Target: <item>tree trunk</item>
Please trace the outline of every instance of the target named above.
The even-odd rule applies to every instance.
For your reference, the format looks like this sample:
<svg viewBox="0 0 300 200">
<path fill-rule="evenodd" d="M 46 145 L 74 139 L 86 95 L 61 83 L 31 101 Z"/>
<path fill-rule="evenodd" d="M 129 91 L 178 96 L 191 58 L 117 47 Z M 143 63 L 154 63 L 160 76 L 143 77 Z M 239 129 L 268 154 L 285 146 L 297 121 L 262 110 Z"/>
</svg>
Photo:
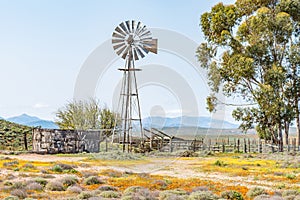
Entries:
<svg viewBox="0 0 300 200">
<path fill-rule="evenodd" d="M 278 130 L 278 148 L 279 152 L 282 152 L 283 150 L 283 139 L 282 130 L 281 123 L 279 123 Z"/>
<path fill-rule="evenodd" d="M 290 123 L 286 122 L 283 124 L 285 125 L 284 130 L 285 128 L 285 145 L 289 145 L 289 124 Z"/>
<path fill-rule="evenodd" d="M 300 147 L 300 121 L 299 110 L 296 117 L 296 123 L 297 137 L 297 145 L 299 149 Z"/>
</svg>

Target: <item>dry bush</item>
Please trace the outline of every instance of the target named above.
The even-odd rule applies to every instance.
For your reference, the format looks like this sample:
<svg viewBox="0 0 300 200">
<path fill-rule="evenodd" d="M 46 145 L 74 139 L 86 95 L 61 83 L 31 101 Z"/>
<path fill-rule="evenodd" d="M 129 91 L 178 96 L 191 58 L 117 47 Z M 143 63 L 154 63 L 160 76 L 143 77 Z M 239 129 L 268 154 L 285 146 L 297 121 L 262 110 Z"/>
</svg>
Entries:
<svg viewBox="0 0 300 200">
<path fill-rule="evenodd" d="M 87 178 L 91 176 L 98 176 L 98 173 L 93 171 L 83 171 L 81 172 L 84 178 Z"/>
<path fill-rule="evenodd" d="M 208 187 L 204 186 L 198 186 L 200 187 L 196 187 L 192 189 L 192 192 L 201 191 L 209 191 Z"/>
<path fill-rule="evenodd" d="M 94 193 L 90 191 L 85 191 L 81 192 L 78 196 L 79 199 L 88 199 L 94 196 Z"/>
<path fill-rule="evenodd" d="M 91 176 L 85 179 L 84 180 L 84 184 L 87 185 L 100 184 L 104 183 L 103 180 L 102 181 L 99 177 L 95 176 Z"/>
<path fill-rule="evenodd" d="M 27 197 L 27 194 L 25 190 L 19 189 L 15 189 L 11 191 L 10 194 L 17 197 L 21 199 L 23 199 Z"/>
<path fill-rule="evenodd" d="M 100 196 L 106 198 L 119 198 L 121 196 L 120 193 L 119 193 L 115 191 L 104 191 L 100 193 Z"/>
<path fill-rule="evenodd" d="M 199 191 L 191 193 L 189 197 L 188 196 L 188 200 L 218 200 L 219 198 L 218 196 L 209 191 Z"/>
<path fill-rule="evenodd" d="M 78 184 L 78 180 L 77 177 L 73 176 L 68 176 L 64 177 L 60 179 L 59 179 L 65 187 L 71 186 L 76 184 L 77 182 Z"/>
<path fill-rule="evenodd" d="M 131 186 L 130 190 L 131 191 L 127 190 L 126 194 L 123 195 L 122 200 L 157 200 L 159 197 L 159 192 L 157 191 L 150 191 L 149 189 L 140 187 L 141 188 L 132 188 Z"/>
<path fill-rule="evenodd" d="M 39 177 L 38 177 L 34 179 L 34 183 L 35 182 L 43 186 L 44 188 L 48 182 L 46 179 Z"/>
<path fill-rule="evenodd" d="M 67 187 L 69 188 L 67 190 L 73 193 L 79 194 L 83 191 L 81 187 L 79 186 L 74 185 L 74 186 Z"/>
<path fill-rule="evenodd" d="M 119 190 L 115 187 L 108 185 L 103 185 L 99 187 L 98 190 L 103 191 L 117 191 Z"/>
<path fill-rule="evenodd" d="M 284 197 L 293 195 L 296 196 L 300 194 L 299 191 L 295 190 L 285 190 L 284 192 L 283 190 L 282 196 Z"/>
<path fill-rule="evenodd" d="M 248 191 L 246 195 L 251 199 L 255 198 L 256 197 L 264 194 L 267 195 L 266 191 L 262 188 L 258 187 L 253 187 L 255 188 L 252 188 Z"/>
<path fill-rule="evenodd" d="M 50 182 L 46 185 L 46 189 L 52 191 L 64 191 L 64 188 L 62 183 L 58 180 L 54 180 Z"/>
<path fill-rule="evenodd" d="M 43 186 L 40 184 L 36 182 L 31 182 L 33 183 L 29 183 L 26 187 L 27 190 L 29 190 L 42 191 L 43 190 Z"/>
</svg>

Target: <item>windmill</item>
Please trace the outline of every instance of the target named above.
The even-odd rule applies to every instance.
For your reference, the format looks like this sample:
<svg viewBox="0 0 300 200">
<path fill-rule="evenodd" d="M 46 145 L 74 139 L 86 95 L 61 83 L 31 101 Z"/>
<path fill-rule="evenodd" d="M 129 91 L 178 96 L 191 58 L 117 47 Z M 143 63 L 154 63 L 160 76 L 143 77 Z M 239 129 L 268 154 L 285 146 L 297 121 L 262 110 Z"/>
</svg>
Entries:
<svg viewBox="0 0 300 200">
<path fill-rule="evenodd" d="M 134 62 L 144 57 L 150 52 L 157 54 L 157 39 L 153 39 L 150 31 L 140 22 L 136 22 L 134 20 L 123 22 L 116 27 L 112 35 L 112 42 L 113 48 L 118 55 L 125 60 L 125 67 L 119 70 L 123 72 L 122 87 L 121 85 L 120 100 L 121 109 L 120 116 L 122 121 L 121 128 L 121 134 L 123 134 L 123 150 L 124 152 L 126 143 L 129 151 L 129 145 L 132 141 L 132 133 L 134 124 L 138 124 L 137 131 L 141 133 L 142 143 L 144 139 L 144 135 L 142 126 L 141 113 L 137 84 L 136 75 L 136 71 L 142 70 L 135 68 Z M 137 121 L 138 123 L 133 122 Z"/>
</svg>

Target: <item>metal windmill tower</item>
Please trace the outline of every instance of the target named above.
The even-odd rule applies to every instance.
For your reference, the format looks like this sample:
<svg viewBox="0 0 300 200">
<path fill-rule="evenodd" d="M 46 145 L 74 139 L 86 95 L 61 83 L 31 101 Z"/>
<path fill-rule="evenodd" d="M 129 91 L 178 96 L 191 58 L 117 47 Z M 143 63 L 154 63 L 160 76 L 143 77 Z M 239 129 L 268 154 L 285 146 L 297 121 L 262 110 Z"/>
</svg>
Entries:
<svg viewBox="0 0 300 200">
<path fill-rule="evenodd" d="M 147 54 L 150 52 L 157 54 L 157 39 L 153 39 L 150 31 L 140 22 L 136 22 L 134 20 L 123 22 L 116 27 L 112 35 L 112 44 L 115 51 L 117 55 L 121 56 L 125 61 L 125 67 L 119 70 L 123 72 L 122 87 L 121 86 L 120 99 L 121 111 L 120 116 L 122 120 L 121 130 L 123 134 L 123 151 L 125 151 L 125 145 L 126 143 L 129 151 L 129 145 L 132 141 L 131 138 L 134 124 L 138 124 L 137 132 L 140 132 L 143 141 L 144 137 L 141 118 L 141 112 L 137 84 L 136 75 L 136 71 L 142 70 L 135 68 L 134 61 L 144 58 L 146 53 Z M 139 123 L 134 123 L 135 120 Z"/>
</svg>

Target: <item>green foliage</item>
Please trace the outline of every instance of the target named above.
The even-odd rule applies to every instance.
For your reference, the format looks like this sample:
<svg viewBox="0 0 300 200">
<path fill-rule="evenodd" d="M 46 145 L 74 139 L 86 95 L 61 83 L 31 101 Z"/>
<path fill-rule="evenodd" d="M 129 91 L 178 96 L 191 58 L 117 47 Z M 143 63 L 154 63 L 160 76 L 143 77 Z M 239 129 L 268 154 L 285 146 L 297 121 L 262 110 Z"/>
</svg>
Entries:
<svg viewBox="0 0 300 200">
<path fill-rule="evenodd" d="M 24 141 L 24 137 L 26 134 L 28 149 L 32 149 L 32 128 L 27 126 L 25 126 L 10 122 L 0 119 L 0 149 L 5 150 L 22 151 L 26 150 Z"/>
<path fill-rule="evenodd" d="M 252 188 L 248 191 L 246 195 L 251 199 L 252 199 L 257 196 L 264 194 L 267 194 L 265 190 L 263 188 L 257 187 L 253 187 L 255 188 Z"/>
<path fill-rule="evenodd" d="M 286 174 L 286 178 L 289 179 L 295 179 L 296 177 L 296 175 L 294 174 Z"/>
<path fill-rule="evenodd" d="M 91 176 L 85 179 L 84 180 L 84 184 L 87 185 L 100 184 L 104 182 L 98 177 L 96 176 Z"/>
<path fill-rule="evenodd" d="M 256 0 L 252 1 L 246 0 L 236 0 L 235 4 L 226 5 L 219 3 L 212 7 L 211 11 L 203 14 L 200 21 L 201 28 L 207 41 L 199 45 L 197 52 L 198 58 L 202 67 L 208 70 L 209 85 L 213 93 L 207 97 L 207 109 L 211 112 L 215 111 L 217 104 L 224 103 L 219 101 L 216 97 L 216 93 L 221 92 L 226 96 L 237 97 L 243 98 L 247 107 L 240 105 L 236 106 L 243 106 L 236 109 L 233 113 L 233 117 L 237 120 L 242 122 L 241 127 L 245 132 L 249 129 L 255 126 L 261 138 L 268 139 L 273 139 L 273 141 L 282 140 L 282 132 L 283 128 L 288 137 L 289 126 L 292 122 L 299 114 L 299 109 L 298 105 L 300 93 L 300 43 L 299 39 L 300 31 L 300 4 L 298 0 Z"/>
<path fill-rule="evenodd" d="M 78 196 L 79 199 L 88 199 L 94 196 L 93 192 L 87 191 L 82 191 Z"/>
<path fill-rule="evenodd" d="M 106 198 L 116 198 L 120 197 L 120 194 L 118 192 L 114 191 L 104 191 L 100 193 L 100 196 Z"/>
<path fill-rule="evenodd" d="M 189 197 L 188 196 L 188 200 L 215 200 L 219 199 L 219 197 L 211 192 L 209 191 L 198 191 L 191 193 Z"/>
<path fill-rule="evenodd" d="M 46 179 L 39 177 L 38 177 L 34 179 L 35 182 L 40 184 L 45 187 L 48 182 Z"/>
<path fill-rule="evenodd" d="M 114 113 L 107 108 L 101 109 L 98 101 L 94 99 L 83 101 L 74 101 L 67 104 L 62 108 L 57 111 L 56 115 L 57 119 L 56 123 L 58 124 L 61 129 L 69 129 L 73 130 L 75 129 L 80 130 L 103 129 L 105 128 L 104 135 L 110 136 L 114 127 L 118 125 L 120 121 L 116 113 Z"/>
<path fill-rule="evenodd" d="M 243 196 L 238 192 L 234 191 L 225 191 L 221 193 L 221 197 L 225 199 L 234 200 L 243 200 Z"/>
<path fill-rule="evenodd" d="M 215 161 L 214 165 L 221 167 L 224 167 L 228 165 L 222 161 L 218 160 L 216 161 Z"/>
<path fill-rule="evenodd" d="M 60 173 L 64 171 L 63 170 L 61 166 L 59 165 L 55 165 L 52 167 L 52 171 Z"/>
</svg>

